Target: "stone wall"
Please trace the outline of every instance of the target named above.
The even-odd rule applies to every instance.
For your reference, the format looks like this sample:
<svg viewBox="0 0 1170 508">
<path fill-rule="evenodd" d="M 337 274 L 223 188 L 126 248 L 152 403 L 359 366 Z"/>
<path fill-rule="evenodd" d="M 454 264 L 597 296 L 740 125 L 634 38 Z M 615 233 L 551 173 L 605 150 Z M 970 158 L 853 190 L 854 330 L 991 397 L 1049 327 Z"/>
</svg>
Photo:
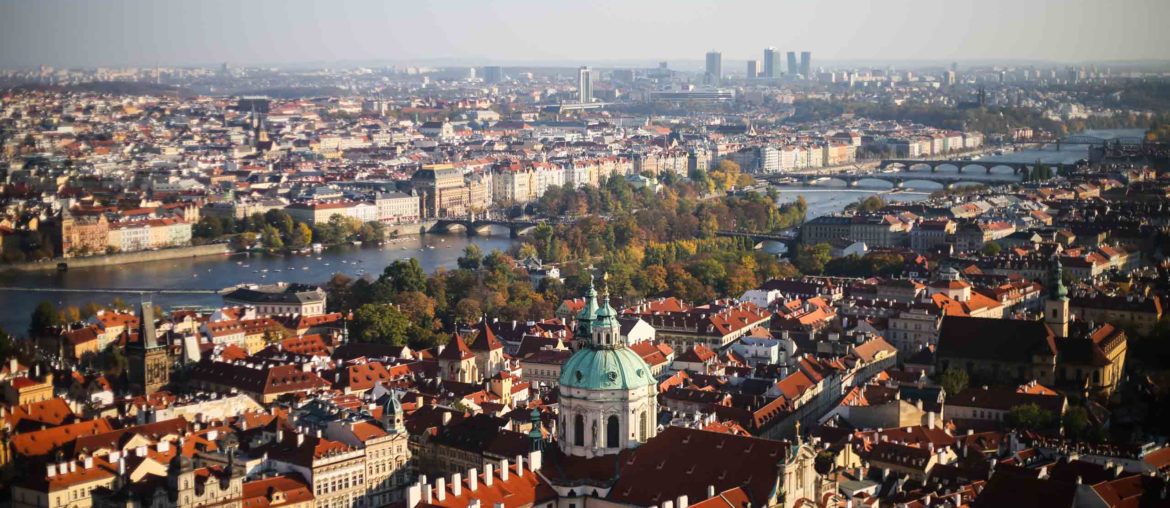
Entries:
<svg viewBox="0 0 1170 508">
<path fill-rule="evenodd" d="M 87 257 L 64 259 L 57 258 L 44 262 L 31 262 L 0 265 L 0 270 L 8 269 L 24 271 L 56 270 L 60 262 L 65 262 L 69 268 L 115 265 L 182 258 L 230 254 L 231 250 L 228 244 L 222 243 L 197 246 L 172 248 Z"/>
</svg>

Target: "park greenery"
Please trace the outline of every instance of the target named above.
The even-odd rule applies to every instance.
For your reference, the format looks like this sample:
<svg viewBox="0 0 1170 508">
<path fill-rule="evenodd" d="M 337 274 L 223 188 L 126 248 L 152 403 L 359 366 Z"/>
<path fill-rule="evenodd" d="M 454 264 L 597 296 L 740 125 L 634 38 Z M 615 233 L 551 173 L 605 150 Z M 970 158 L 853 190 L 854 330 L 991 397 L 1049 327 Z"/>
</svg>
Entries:
<svg viewBox="0 0 1170 508">
<path fill-rule="evenodd" d="M 275 209 L 262 213 L 257 212 L 240 220 L 230 216 L 205 215 L 191 228 L 196 244 L 229 239 L 234 247 L 241 250 L 253 248 L 258 243 L 264 249 L 271 252 L 282 252 L 302 250 L 314 243 L 334 245 L 356 240 L 377 241 L 385 238 L 385 228 L 380 222 L 372 221 L 363 223 L 353 218 L 335 214 L 325 223 L 311 227 L 303 222 L 296 221 L 284 210 Z"/>
<path fill-rule="evenodd" d="M 741 196 L 710 195 L 707 188 L 689 179 L 671 179 L 659 191 L 631 186 L 625 178 L 612 177 L 599 186 L 576 189 L 552 187 L 534 207 L 545 216 L 572 216 L 575 220 L 539 224 L 528 239 L 508 252 L 482 252 L 477 245 L 469 245 L 453 269 L 426 274 L 414 259 L 395 261 L 378 276 L 356 279 L 337 274 L 329 284 L 331 308 L 354 312 L 351 333 L 357 340 L 426 347 L 447 341 L 446 331 L 489 317 L 502 320 L 528 321 L 549 318 L 564 299 L 579 296 L 594 275 L 606 273 L 605 290 L 617 300 L 672 295 L 691 302 L 705 302 L 718 297 L 736 296 L 770 278 L 800 275 L 792 265 L 755 249 L 749 240 L 718 236 L 719 231 L 779 232 L 803 222 L 807 207 L 803 200 L 777 207 L 774 195 L 749 192 Z M 535 287 L 517 260 L 530 258 L 560 264 L 563 280 L 543 279 Z M 716 188 L 743 180 L 729 175 L 716 175 Z M 732 166 L 720 165 L 722 171 L 735 172 Z"/>
</svg>

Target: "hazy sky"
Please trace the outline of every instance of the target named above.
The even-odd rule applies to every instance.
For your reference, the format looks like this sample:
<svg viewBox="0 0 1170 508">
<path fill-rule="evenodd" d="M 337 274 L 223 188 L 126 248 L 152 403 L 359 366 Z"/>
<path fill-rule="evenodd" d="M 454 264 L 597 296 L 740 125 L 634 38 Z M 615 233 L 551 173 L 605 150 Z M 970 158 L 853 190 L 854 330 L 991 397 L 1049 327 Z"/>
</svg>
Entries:
<svg viewBox="0 0 1170 508">
<path fill-rule="evenodd" d="M 288 63 L 346 61 L 423 62 L 436 59 L 474 64 L 533 62 L 599 63 L 619 61 L 700 60 L 708 49 L 722 50 L 726 61 L 760 57 L 762 47 L 813 51 L 814 63 L 836 60 L 975 60 L 992 59 L 1068 61 L 1170 59 L 1170 0 L 613 0 L 14 0 L 0 0 L 0 66 L 54 65 L 61 66 Z"/>
</svg>

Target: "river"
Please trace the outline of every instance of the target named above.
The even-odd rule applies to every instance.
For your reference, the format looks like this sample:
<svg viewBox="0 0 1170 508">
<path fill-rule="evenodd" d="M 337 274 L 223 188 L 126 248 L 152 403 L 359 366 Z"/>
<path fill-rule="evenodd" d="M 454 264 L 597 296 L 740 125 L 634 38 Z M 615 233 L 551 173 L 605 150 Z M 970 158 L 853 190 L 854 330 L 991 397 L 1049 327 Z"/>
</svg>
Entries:
<svg viewBox="0 0 1170 508">
<path fill-rule="evenodd" d="M 114 266 L 88 267 L 61 272 L 53 271 L 0 274 L 0 286 L 62 288 L 152 288 L 217 290 L 240 283 L 271 283 L 279 281 L 322 284 L 339 272 L 354 277 L 367 273 L 377 276 L 392 261 L 414 257 L 428 273 L 439 267 L 452 267 L 470 243 L 478 244 L 485 254 L 495 249 L 508 250 L 514 243 L 502 229 L 493 236 L 466 237 L 460 234 L 431 235 L 399 238 L 381 246 L 341 246 L 313 255 L 249 255 L 217 256 L 146 262 Z M 31 313 L 40 301 L 49 300 L 60 308 L 83 305 L 89 302 L 105 304 L 119 297 L 133 305 L 142 300 L 138 294 L 91 293 L 36 291 L 0 291 L 0 327 L 17 335 L 25 334 Z M 178 305 L 221 306 L 223 301 L 219 294 L 156 294 L 151 297 L 152 302 L 167 308 Z"/>
<path fill-rule="evenodd" d="M 357 277 L 363 273 L 377 275 L 394 260 L 415 257 L 426 271 L 453 266 L 467 245 L 474 242 L 486 253 L 494 249 L 506 250 L 516 243 L 502 230 L 495 236 L 430 235 L 398 239 L 384 246 L 338 247 L 314 256 L 267 256 L 263 255 L 195 258 L 76 269 L 65 272 L 37 272 L 0 275 L 0 286 L 60 288 L 153 288 L 217 290 L 240 283 L 267 283 L 282 281 L 321 284 L 338 272 Z M 780 203 L 791 202 L 803 195 L 809 204 L 808 219 L 836 212 L 868 196 L 877 194 L 892 202 L 921 201 L 943 186 L 937 183 L 908 181 L 907 189 L 896 193 L 880 182 L 864 182 L 858 187 L 845 187 L 841 182 L 820 184 L 815 187 L 778 187 Z M 40 300 L 49 300 L 61 307 L 73 305 L 79 307 L 89 302 L 107 303 L 119 296 L 128 303 L 137 303 L 141 297 L 135 294 L 89 293 L 64 293 L 44 291 L 0 291 L 0 327 L 19 335 L 24 334 L 32 311 Z M 982 158 L 979 163 L 998 161 L 1016 162 L 1073 163 L 1088 156 L 1086 145 L 1063 145 L 1059 151 L 1052 145 L 1044 147 Z M 218 294 L 159 294 L 152 297 L 153 302 L 166 308 L 178 305 L 217 306 L 223 302 Z M 1102 138 L 1140 134 L 1141 129 L 1086 132 Z M 970 179 L 979 180 L 979 174 L 970 174 Z"/>
<path fill-rule="evenodd" d="M 0 286 L 85 289 L 90 288 L 149 288 L 217 290 L 240 283 L 271 283 L 279 281 L 322 284 L 338 272 L 354 277 L 366 274 L 377 276 L 392 261 L 414 257 L 428 273 L 440 267 L 453 267 L 467 245 L 475 242 L 485 254 L 494 249 L 507 250 L 517 241 L 508 237 L 506 229 L 494 228 L 494 236 L 467 237 L 461 234 L 428 235 L 395 239 L 383 246 L 342 246 L 329 249 L 317 255 L 241 255 L 192 258 L 71 269 L 67 272 L 49 271 L 0 274 Z M 128 304 L 137 304 L 142 298 L 134 293 L 26 291 L 0 291 L 0 327 L 18 335 L 25 334 L 31 313 L 40 301 L 49 300 L 60 308 L 71 306 L 80 307 L 90 302 L 106 304 L 119 297 Z M 883 189 L 778 187 L 780 203 L 793 201 L 803 195 L 809 205 L 809 218 L 836 212 L 869 195 L 881 194 L 888 201 L 920 200 L 929 196 L 929 192 L 908 191 L 896 193 Z M 150 297 L 152 302 L 165 308 L 176 306 L 222 306 L 222 297 L 217 294 L 155 294 Z"/>
</svg>

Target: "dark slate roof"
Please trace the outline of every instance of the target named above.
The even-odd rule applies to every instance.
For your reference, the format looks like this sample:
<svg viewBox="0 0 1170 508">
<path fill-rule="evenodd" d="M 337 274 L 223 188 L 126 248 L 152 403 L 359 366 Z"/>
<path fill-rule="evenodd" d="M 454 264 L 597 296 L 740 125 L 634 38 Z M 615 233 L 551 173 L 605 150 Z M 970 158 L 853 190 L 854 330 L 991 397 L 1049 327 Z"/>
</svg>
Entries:
<svg viewBox="0 0 1170 508">
<path fill-rule="evenodd" d="M 324 297 L 319 287 L 301 284 L 291 284 L 285 287 L 271 286 L 261 286 L 256 289 L 246 288 L 238 288 L 224 295 L 223 299 L 242 302 L 255 303 L 309 303 L 322 301 Z"/>
<path fill-rule="evenodd" d="M 1020 477 L 1007 474 L 999 474 L 992 476 L 973 504 L 973 508 L 997 508 L 1009 506 L 1023 508 L 1073 508 L 1076 491 L 1076 483 Z"/>
<path fill-rule="evenodd" d="M 1032 355 L 1055 355 L 1057 351 L 1054 335 L 1044 322 L 1032 321 L 952 316 L 946 316 L 943 320 L 939 332 L 938 358 L 958 358 L 1019 363 L 1032 363 Z"/>
</svg>

